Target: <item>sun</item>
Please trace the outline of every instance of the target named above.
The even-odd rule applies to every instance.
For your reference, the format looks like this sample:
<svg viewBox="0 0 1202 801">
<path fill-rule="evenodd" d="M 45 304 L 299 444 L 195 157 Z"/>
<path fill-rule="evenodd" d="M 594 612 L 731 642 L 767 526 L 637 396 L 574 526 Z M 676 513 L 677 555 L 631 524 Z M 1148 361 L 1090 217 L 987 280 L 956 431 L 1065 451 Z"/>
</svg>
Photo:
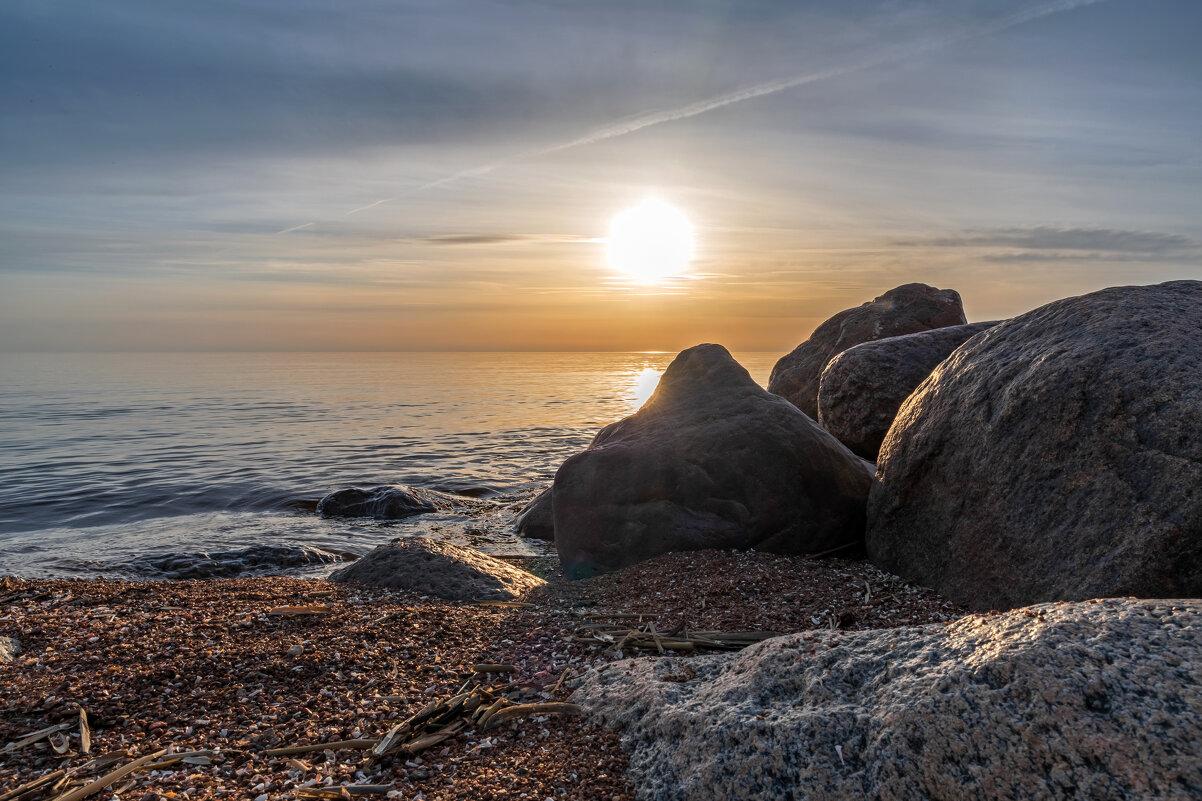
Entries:
<svg viewBox="0 0 1202 801">
<path fill-rule="evenodd" d="M 607 258 L 612 269 L 640 283 L 656 283 L 672 276 L 678 275 L 686 269 L 693 255 L 694 241 L 693 227 L 683 212 L 671 205 L 656 199 L 647 199 L 638 205 L 622 212 L 613 219 L 607 244 Z"/>
</svg>

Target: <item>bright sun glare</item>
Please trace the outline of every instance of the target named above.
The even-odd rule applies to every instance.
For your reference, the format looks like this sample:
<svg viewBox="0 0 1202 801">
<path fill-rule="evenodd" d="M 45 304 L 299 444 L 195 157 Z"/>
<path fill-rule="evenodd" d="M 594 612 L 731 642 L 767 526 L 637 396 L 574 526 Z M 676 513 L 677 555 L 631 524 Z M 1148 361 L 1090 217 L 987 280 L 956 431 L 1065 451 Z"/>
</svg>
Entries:
<svg viewBox="0 0 1202 801">
<path fill-rule="evenodd" d="M 693 254 L 693 228 L 686 216 L 677 208 L 659 200 L 647 199 L 637 206 L 623 211 L 613 220 L 607 244 L 608 262 L 613 269 L 641 283 L 654 283 L 684 272 Z"/>
</svg>

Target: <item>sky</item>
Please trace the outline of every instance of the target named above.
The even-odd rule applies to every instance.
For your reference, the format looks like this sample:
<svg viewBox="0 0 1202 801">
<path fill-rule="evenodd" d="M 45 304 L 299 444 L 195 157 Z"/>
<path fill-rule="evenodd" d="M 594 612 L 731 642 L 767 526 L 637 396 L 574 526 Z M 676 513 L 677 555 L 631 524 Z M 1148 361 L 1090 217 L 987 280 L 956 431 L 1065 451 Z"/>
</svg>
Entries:
<svg viewBox="0 0 1202 801">
<path fill-rule="evenodd" d="M 0 350 L 676 350 L 709 340 L 739 351 L 788 351 L 829 315 L 913 280 L 959 290 L 970 321 L 1011 317 L 1055 299 L 1116 285 L 1202 277 L 1202 4 L 1192 0 L 342 0 L 4 0 L 0 19 Z M 636 284 L 616 273 L 604 255 L 611 220 L 649 197 L 676 206 L 694 225 L 694 258 L 685 274 L 659 284 Z"/>
</svg>

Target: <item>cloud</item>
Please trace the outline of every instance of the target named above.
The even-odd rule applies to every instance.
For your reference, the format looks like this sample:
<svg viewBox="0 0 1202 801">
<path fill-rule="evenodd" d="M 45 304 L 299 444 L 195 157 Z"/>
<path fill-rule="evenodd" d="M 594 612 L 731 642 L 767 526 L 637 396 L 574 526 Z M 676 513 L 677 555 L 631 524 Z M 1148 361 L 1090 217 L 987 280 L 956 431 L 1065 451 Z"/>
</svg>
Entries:
<svg viewBox="0 0 1202 801">
<path fill-rule="evenodd" d="M 691 103 L 627 117 L 563 142 L 519 153 L 485 164 L 450 174 L 442 178 L 425 183 L 399 195 L 381 199 L 348 211 L 349 215 L 399 200 L 413 194 L 459 182 L 465 179 L 483 176 L 513 164 L 629 135 L 650 127 L 695 117 L 732 105 L 792 89 L 910 60 L 955 45 L 982 38 L 1053 15 L 1097 4 L 1107 0 L 1059 0 L 1012 14 L 983 26 L 884 52 L 858 62 L 798 74 L 737 89 Z"/>
<path fill-rule="evenodd" d="M 984 231 L 970 231 L 960 235 L 923 241 L 898 242 L 904 246 L 953 247 L 1003 247 L 1037 251 L 1090 251 L 1096 256 L 1101 253 L 1138 255 L 1181 255 L 1198 247 L 1198 243 L 1188 237 L 1174 233 L 1097 227 L 1083 228 L 1038 226 L 1027 228 L 1003 228 Z M 1082 256 L 1048 255 L 1037 257 L 1033 254 L 1021 259 L 1031 261 L 1042 260 L 1078 259 Z M 1016 260 L 1021 254 L 1008 254 L 1003 258 L 994 258 L 995 261 Z"/>
<path fill-rule="evenodd" d="M 1095 252 L 1067 253 L 1029 251 L 1026 252 L 992 253 L 981 256 L 983 261 L 1002 264 L 1015 263 L 1051 263 L 1074 262 L 1110 262 L 1127 263 L 1132 260 L 1134 254 L 1107 254 Z M 1144 255 L 1139 257 L 1141 261 L 1152 261 L 1176 260 L 1177 256 L 1155 255 Z"/>
<path fill-rule="evenodd" d="M 434 235 L 408 240 L 414 242 L 446 246 L 521 243 L 551 244 L 572 243 L 591 243 L 598 241 L 592 238 L 570 235 L 538 234 L 508 234 L 464 233 Z"/>
<path fill-rule="evenodd" d="M 471 245 L 498 244 L 529 241 L 534 238 L 526 235 L 510 234 L 472 234 L 446 234 L 423 237 L 415 241 L 438 245 Z"/>
</svg>

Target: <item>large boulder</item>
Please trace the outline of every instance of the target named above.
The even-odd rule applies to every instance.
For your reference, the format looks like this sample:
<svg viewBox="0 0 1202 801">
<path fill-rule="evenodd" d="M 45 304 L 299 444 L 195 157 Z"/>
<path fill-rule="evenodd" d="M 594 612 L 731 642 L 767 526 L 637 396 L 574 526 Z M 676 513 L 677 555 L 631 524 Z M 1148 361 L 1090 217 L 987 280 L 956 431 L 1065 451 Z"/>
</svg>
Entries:
<svg viewBox="0 0 1202 801">
<path fill-rule="evenodd" d="M 1202 595 L 1202 306 L 1202 282 L 1180 281 L 1152 286 L 1112 288 L 1050 304 L 1000 324 L 959 348 L 920 385 L 904 404 L 883 445 L 869 507 L 868 551 L 878 565 L 966 605 L 983 609 L 1112 595 L 1167 597 Z"/>
<path fill-rule="evenodd" d="M 516 519 L 515 524 L 515 529 L 520 537 L 554 541 L 554 525 L 552 496 L 552 489 L 548 487 L 525 506 Z"/>
<path fill-rule="evenodd" d="M 971 337 L 997 324 L 993 321 L 946 327 L 868 342 L 852 347 L 835 356 L 827 365 L 821 376 L 817 402 L 819 423 L 856 454 L 871 461 L 876 460 L 882 442 L 903 402 L 940 362 Z"/>
<path fill-rule="evenodd" d="M 768 390 L 787 399 L 812 418 L 818 418 L 817 400 L 821 375 L 830 360 L 843 351 L 864 342 L 966 323 L 961 298 L 955 290 L 942 290 L 920 283 L 911 283 L 892 289 L 872 301 L 836 314 L 815 329 L 810 338 L 778 361 L 771 372 Z"/>
<path fill-rule="evenodd" d="M 680 353 L 664 373 L 654 394 L 637 413 L 601 430 L 587 450 L 566 460 L 553 481 L 555 542 L 566 576 L 577 578 L 629 565 L 665 552 L 717 548 L 754 549 L 779 553 L 814 553 L 862 541 L 864 505 L 873 469 L 789 403 L 763 390 L 721 345 L 700 345 Z"/>
<path fill-rule="evenodd" d="M 572 698 L 603 723 L 622 728 L 638 800 L 764 799 L 937 801 L 1037 799 L 1181 799 L 1202 797 L 1202 601 L 1116 601 L 1035 606 L 998 616 L 971 616 L 952 624 L 856 632 L 818 631 L 769 639 L 736 655 L 632 660 L 610 663 L 587 674 Z"/>
<path fill-rule="evenodd" d="M 382 520 L 395 520 L 436 511 L 461 511 L 467 509 L 477 509 L 483 506 L 494 506 L 491 502 L 422 488 L 403 486 L 380 486 L 368 489 L 352 487 L 333 492 L 325 496 L 319 501 L 316 510 L 319 515 L 327 517 L 370 517 Z"/>
<path fill-rule="evenodd" d="M 510 600 L 546 583 L 542 579 L 500 560 L 471 549 L 428 538 L 399 538 L 377 547 L 348 567 L 337 570 L 330 574 L 331 581 L 406 590 L 451 600 Z"/>
</svg>

